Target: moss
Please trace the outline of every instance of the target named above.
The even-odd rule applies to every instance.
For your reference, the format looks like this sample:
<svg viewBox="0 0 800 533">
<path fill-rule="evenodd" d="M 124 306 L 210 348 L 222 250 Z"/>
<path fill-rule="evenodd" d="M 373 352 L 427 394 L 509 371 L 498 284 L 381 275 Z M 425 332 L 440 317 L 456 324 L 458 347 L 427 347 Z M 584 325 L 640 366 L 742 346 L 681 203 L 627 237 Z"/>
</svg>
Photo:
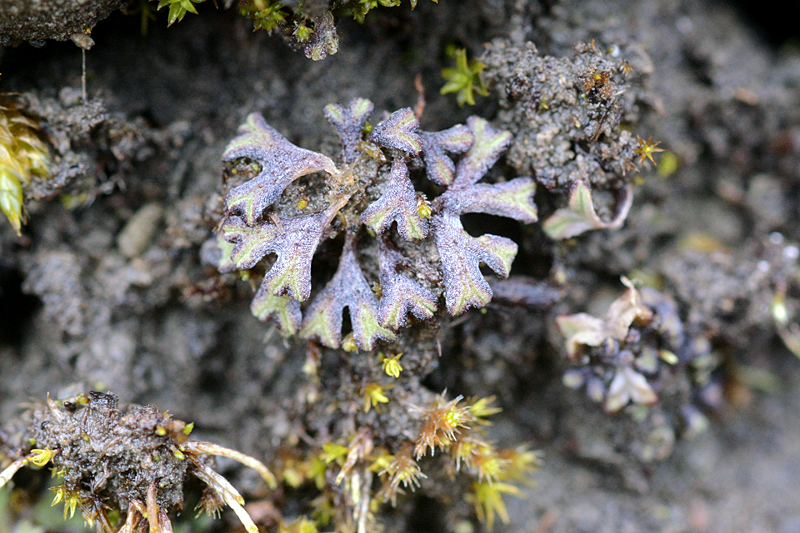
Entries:
<svg viewBox="0 0 800 533">
<path fill-rule="evenodd" d="M 217 445 L 188 439 L 194 425 L 173 418 L 150 405 L 119 408 L 117 396 L 110 394 L 91 392 L 58 402 L 48 398 L 46 404 L 32 410 L 24 439 L 29 450 L 0 473 L 0 487 L 8 483 L 19 468 L 31 464 L 41 467 L 51 463 L 53 475 L 61 482 L 52 489 L 55 494 L 53 505 L 64 503 L 64 519 L 71 518 L 78 509 L 89 525 L 96 523 L 98 531 L 113 533 L 119 529 L 113 525 L 111 515 L 118 513 L 125 518 L 120 531 L 138 531 L 147 523 L 151 531 L 172 531 L 168 514 L 183 508 L 185 480 L 191 474 L 204 482 L 208 489 L 198 507 L 214 515 L 222 504 L 227 504 L 234 510 L 249 533 L 257 533 L 257 528 L 242 506 L 244 501 L 235 489 L 210 467 L 210 457 L 215 455 L 229 457 L 257 470 L 268 483 L 275 486 L 275 479 L 266 467 L 255 459 Z"/>
<path fill-rule="evenodd" d="M 442 70 L 442 75 L 447 81 L 440 91 L 441 94 L 447 94 L 456 93 L 458 105 L 463 106 L 464 104 L 475 105 L 475 94 L 486 96 L 489 94 L 481 76 L 481 72 L 485 69 L 486 65 L 474 58 L 468 61 L 467 56 L 467 51 L 463 49 L 454 50 L 454 56 L 456 60 L 456 68 L 449 67 Z"/>
</svg>

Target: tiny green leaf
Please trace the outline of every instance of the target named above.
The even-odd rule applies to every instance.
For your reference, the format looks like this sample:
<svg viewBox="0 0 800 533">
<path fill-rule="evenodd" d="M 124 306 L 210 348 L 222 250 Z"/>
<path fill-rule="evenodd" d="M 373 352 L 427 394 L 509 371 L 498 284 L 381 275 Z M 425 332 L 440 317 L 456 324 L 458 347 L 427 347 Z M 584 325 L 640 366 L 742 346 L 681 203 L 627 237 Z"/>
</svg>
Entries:
<svg viewBox="0 0 800 533">
<path fill-rule="evenodd" d="M 239 217 L 233 216 L 228 218 L 222 227 L 222 233 L 227 242 L 236 242 L 231 255 L 231 260 L 237 269 L 250 269 L 268 253 L 275 253 L 277 258 L 274 264 L 264 277 L 263 286 L 267 293 L 276 296 L 287 294 L 300 302 L 308 298 L 311 288 L 311 262 L 327 225 L 336 211 L 309 214 L 285 220 L 278 225 L 273 223 L 262 222 L 250 227 Z"/>
<path fill-rule="evenodd" d="M 496 184 L 476 184 L 463 189 L 449 190 L 438 198 L 436 202 L 437 208 L 454 214 L 473 213 L 483 213 L 512 218 L 528 223 L 536 222 L 538 218 L 536 205 L 531 201 L 535 191 L 535 184 L 531 178 L 517 178 L 509 182 Z"/>
<path fill-rule="evenodd" d="M 229 212 L 243 215 L 248 225 L 253 225 L 266 207 L 274 203 L 286 187 L 295 180 L 305 175 L 324 170 L 330 174 L 338 174 L 338 170 L 331 159 L 322 154 L 300 148 L 289 142 L 276 130 L 269 126 L 260 114 L 255 113 L 248 116 L 246 123 L 239 128 L 239 135 L 229 143 L 223 155 L 223 162 L 232 162 L 238 159 L 247 158 L 258 162 L 261 167 L 260 173 L 254 178 L 230 191 L 225 199 L 226 208 Z"/>
<path fill-rule="evenodd" d="M 227 219 L 221 229 L 221 234 L 225 241 L 235 244 L 230 251 L 230 261 L 220 261 L 220 270 L 224 272 L 236 270 L 248 270 L 254 266 L 268 253 L 272 250 L 272 244 L 279 235 L 278 228 L 274 224 L 265 223 L 249 226 L 239 217 L 234 216 Z M 226 251 L 221 247 L 222 252 Z"/>
<path fill-rule="evenodd" d="M 543 229 L 550 238 L 558 240 L 571 238 L 590 230 L 603 229 L 619 229 L 624 222 L 631 207 L 633 197 L 632 188 L 629 184 L 622 192 L 624 197 L 617 207 L 617 214 L 611 222 L 605 222 L 598 216 L 594 207 L 590 187 L 585 183 L 579 180 L 569 197 L 568 207 L 559 209 L 544 222 Z"/>
<path fill-rule="evenodd" d="M 287 13 L 283 11 L 283 5 L 279 2 L 271 0 L 253 0 L 251 1 L 245 1 L 240 3 L 240 10 L 241 14 L 253 20 L 254 30 L 264 29 L 270 34 L 276 29 L 287 23 L 286 22 Z"/>
<path fill-rule="evenodd" d="M 23 196 L 22 185 L 20 179 L 6 168 L 0 168 L 0 209 L 7 217 L 17 234 L 20 234 L 22 218 L 23 202 Z"/>
<path fill-rule="evenodd" d="M 446 130 L 433 133 L 419 131 L 422 144 L 422 149 L 424 157 L 428 179 L 442 186 L 446 186 L 452 183 L 455 171 L 455 165 L 445 152 L 462 153 L 469 149 L 473 141 L 473 134 L 467 126 L 457 125 Z"/>
<path fill-rule="evenodd" d="M 446 68 L 442 70 L 442 75 L 447 81 L 440 91 L 441 95 L 452 93 L 457 93 L 457 101 L 459 106 L 466 104 L 475 105 L 474 93 L 484 96 L 488 96 L 488 90 L 484 84 L 480 74 L 485 68 L 485 64 L 473 58 L 470 62 L 467 58 L 467 53 L 465 49 L 460 49 L 455 52 L 456 60 L 456 68 Z"/>
<path fill-rule="evenodd" d="M 197 11 L 193 4 L 200 3 L 206 0 L 160 0 L 157 9 L 160 10 L 161 8 L 169 6 L 168 19 L 168 26 L 170 26 L 176 22 L 180 22 L 188 11 L 197 15 Z"/>
<path fill-rule="evenodd" d="M 431 320 L 437 308 L 437 298 L 432 292 L 422 287 L 418 283 L 398 272 L 398 269 L 403 262 L 403 258 L 401 254 L 392 248 L 390 243 L 386 240 L 381 240 L 379 261 L 382 296 L 380 302 L 379 321 L 384 326 L 395 331 L 405 327 L 407 320 L 407 314 L 411 313 L 421 320 Z"/>
<path fill-rule="evenodd" d="M 492 167 L 513 140 L 510 132 L 495 129 L 483 118 L 472 116 L 467 119 L 467 124 L 474 136 L 474 140 L 468 152 L 459 162 L 456 169 L 456 176 L 451 188 L 461 188 L 474 184 L 484 176 L 488 169 Z"/>
<path fill-rule="evenodd" d="M 346 108 L 339 104 L 330 104 L 324 108 L 324 116 L 335 128 L 340 138 L 343 148 L 344 162 L 349 165 L 357 159 L 364 126 L 373 110 L 372 102 L 363 98 L 356 98 L 350 101 Z"/>
<path fill-rule="evenodd" d="M 485 235 L 476 239 L 467 234 L 457 216 L 445 213 L 433 218 L 435 242 L 440 255 L 446 294 L 446 306 L 452 316 L 459 315 L 471 307 L 483 307 L 491 301 L 492 293 L 490 286 L 481 273 L 479 268 L 481 263 L 485 264 L 501 277 L 508 277 L 511 264 L 518 250 L 517 245 L 507 238 L 491 235 Z"/>
<path fill-rule="evenodd" d="M 380 235 L 388 231 L 392 223 L 396 221 L 398 225 L 398 231 L 403 238 L 409 241 L 424 239 L 428 234 L 427 220 L 422 219 L 418 213 L 416 192 L 409 178 L 409 171 L 403 159 L 396 159 L 393 164 L 388 186 L 381 198 L 370 205 L 362 214 L 361 218 L 364 224 Z"/>
<path fill-rule="evenodd" d="M 268 293 L 263 283 L 256 294 L 251 304 L 251 313 L 260 320 L 265 321 L 270 318 L 274 318 L 277 322 L 280 330 L 285 334 L 290 335 L 296 334 L 299 328 L 302 317 L 299 302 L 287 296 L 274 296 Z"/>
<path fill-rule="evenodd" d="M 374 127 L 369 135 L 369 140 L 375 143 L 386 147 L 400 150 L 411 156 L 416 157 L 420 152 L 422 148 L 421 140 L 417 131 L 419 123 L 411 108 L 404 108 L 394 112 L 385 120 Z"/>
<path fill-rule="evenodd" d="M 317 338 L 328 347 L 338 348 L 341 342 L 342 315 L 345 308 L 349 309 L 355 342 L 361 350 L 372 350 L 378 339 L 392 341 L 396 338 L 393 332 L 379 324 L 377 311 L 378 303 L 357 262 L 353 237 L 348 236 L 338 268 L 333 278 L 328 284 L 315 298 L 307 313 L 301 329 L 300 335 L 306 338 Z"/>
</svg>

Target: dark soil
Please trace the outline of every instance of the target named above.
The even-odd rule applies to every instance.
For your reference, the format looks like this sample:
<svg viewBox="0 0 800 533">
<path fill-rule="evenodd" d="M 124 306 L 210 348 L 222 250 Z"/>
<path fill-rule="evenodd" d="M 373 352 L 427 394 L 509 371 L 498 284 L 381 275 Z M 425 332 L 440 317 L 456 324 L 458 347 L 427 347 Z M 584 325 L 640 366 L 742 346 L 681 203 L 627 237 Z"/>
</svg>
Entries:
<svg viewBox="0 0 800 533">
<path fill-rule="evenodd" d="M 238 15 L 205 2 L 170 29 L 161 15 L 142 36 L 138 17 L 117 12 L 95 25 L 86 61 L 87 104 L 80 99 L 82 50 L 70 42 L 49 42 L 40 49 L 26 44 L 1 50 L 2 91 L 18 93 L 24 107 L 40 120 L 58 154 L 59 183 L 33 183 L 27 204 L 29 216 L 20 238 L 0 219 L 0 429 L 0 445 L 30 402 L 92 390 L 111 391 L 125 403 L 151 404 L 195 425 L 194 435 L 272 462 L 276 449 L 303 430 L 327 431 L 301 406 L 315 386 L 303 371 L 311 349 L 306 341 L 285 338 L 250 314 L 251 285 L 217 273 L 211 241 L 222 211 L 222 152 L 248 114 L 256 111 L 297 146 L 332 154 L 339 144 L 322 108 L 360 96 L 374 101 L 376 114 L 418 104 L 414 78 L 420 74 L 427 101 L 420 127 L 435 132 L 479 115 L 513 132 L 533 138 L 511 97 L 509 70 L 488 72 L 493 91 L 470 108 L 458 108 L 453 95 L 439 95 L 448 44 L 456 44 L 478 58 L 492 39 L 491 55 L 533 42 L 539 55 L 559 58 L 564 69 L 579 42 L 629 53 L 638 79 L 618 120 L 634 134 L 660 142 L 659 167 L 639 163 L 639 172 L 598 179 L 598 202 L 613 205 L 613 187 L 634 182 L 634 203 L 622 229 L 593 231 L 560 243 L 548 239 L 539 223 L 526 227 L 481 217 L 464 221 L 467 228 L 512 237 L 520 247 L 511 275 L 525 275 L 524 289 L 498 287 L 494 303 L 405 338 L 403 348 L 418 349 L 434 372 L 417 378 L 434 394 L 497 396 L 502 410 L 488 435 L 504 447 L 528 442 L 543 455 L 525 499 L 506 498 L 511 523 L 494 525 L 497 532 L 800 532 L 800 360 L 782 344 L 770 309 L 779 293 L 793 314 L 800 298 L 797 255 L 800 232 L 800 53 L 797 30 L 769 4 L 640 0 L 480 0 L 420 2 L 417 8 L 375 9 L 363 26 L 345 18 L 339 21 L 339 53 L 314 63 Z M 661 382 L 657 407 L 607 414 L 584 394 L 561 383 L 569 364 L 555 316 L 586 312 L 600 317 L 623 290 L 622 275 L 648 282 L 676 303 L 693 351 L 707 355 L 707 379 L 695 390 L 680 369 Z M 387 531 L 473 531 L 482 528 L 460 495 L 466 483 L 429 483 L 384 514 Z M 9 504 L 0 490 L 0 531 L 80 531 L 51 519 L 45 475 L 21 474 Z M 542 179 L 535 198 L 542 220 L 566 203 L 568 180 Z M 497 167 L 508 179 L 540 171 L 521 142 Z M 224 462 L 220 467 L 247 498 L 266 502 L 259 478 Z M 236 520 L 226 515 L 224 521 L 176 522 L 185 531 L 232 531 Z M 308 494 L 285 493 L 279 505 L 287 518 L 307 512 Z M 330 279 L 337 251 L 323 247 L 314 264 L 314 278 Z M 345 354 L 322 351 L 322 375 L 335 375 Z M 709 421 L 706 431 L 695 431 L 693 413 Z M 663 173 L 666 156 L 677 166 Z"/>
</svg>

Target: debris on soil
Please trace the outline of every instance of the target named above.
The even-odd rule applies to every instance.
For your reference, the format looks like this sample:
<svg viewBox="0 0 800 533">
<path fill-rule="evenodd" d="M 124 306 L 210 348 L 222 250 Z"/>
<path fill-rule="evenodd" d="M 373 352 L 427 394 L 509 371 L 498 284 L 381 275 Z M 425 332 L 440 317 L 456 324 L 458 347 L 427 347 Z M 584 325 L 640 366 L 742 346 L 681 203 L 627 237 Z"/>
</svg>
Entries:
<svg viewBox="0 0 800 533">
<path fill-rule="evenodd" d="M 126 0 L 94 0 L 90 2 L 63 2 L 56 0 L 4 0 L 0 14 L 0 46 L 16 46 L 27 40 L 34 46 L 43 46 L 48 39 L 61 41 L 72 40 L 82 48 L 87 48 L 78 43 L 84 43 L 87 36 L 99 21 L 109 16 L 112 12 L 121 8 L 126 4 Z"/>
<path fill-rule="evenodd" d="M 6 48 L 2 56 L 2 90 L 15 92 L 17 110 L 35 123 L 50 160 L 48 178 L 33 175 L 21 188 L 28 219 L 18 235 L 9 223 L 0 224 L 0 438 L 6 463 L 45 461 L 28 441 L 21 412 L 52 422 L 57 411 L 72 432 L 85 419 L 132 434 L 142 429 L 125 416 L 154 421 L 140 437 L 147 457 L 179 437 L 164 414 L 144 407 L 112 410 L 104 404 L 46 407 L 38 400 L 70 383 L 193 416 L 203 437 L 268 463 L 279 483 L 273 493 L 251 471 L 218 462 L 248 501 L 252 520 L 265 531 L 473 531 L 491 524 L 500 532 L 797 530 L 796 481 L 800 475 L 800 283 L 798 273 L 800 217 L 800 60 L 795 47 L 765 42 L 734 4 L 645 0 L 484 0 L 400 2 L 220 2 L 165 2 L 163 20 L 174 4 L 198 4 L 199 15 L 141 30 L 141 18 L 114 13 L 85 36 L 97 42 L 86 54 L 86 96 L 80 89 L 82 52 L 70 43 Z M 281 239 L 289 255 L 314 248 L 291 292 L 305 295 L 306 334 L 284 337 L 277 323 L 262 323 L 252 317 L 253 294 L 279 264 L 272 253 Z M 248 206 L 225 194 L 277 182 L 275 161 L 256 150 L 221 162 L 227 146 L 249 114 L 258 113 L 291 155 L 318 162 Z M 199 496 L 185 475 L 202 470 L 173 456 L 162 463 L 176 472 L 149 500 L 150 485 L 106 481 L 100 500 L 136 518 Z M 23 468 L 0 492 L 0 527 L 66 532 L 76 528 L 49 521 L 45 473 Z M 515 244 L 514 260 L 496 281 L 484 256 L 472 253 L 469 274 L 477 299 L 449 302 L 445 263 L 488 234 Z M 476 129 L 511 133 L 508 147 L 462 188 L 453 175 L 471 156 L 457 134 L 470 129 L 470 115 L 486 118 Z M 472 211 L 482 186 L 506 187 L 529 175 L 524 198 L 544 223 L 527 223 Z M 261 255 L 252 268 L 221 273 L 216 267 L 235 244 L 218 239 L 218 221 L 238 218 Z M 457 90 L 478 87 L 479 60 L 490 92 L 465 111 L 453 95 L 439 95 L 443 69 L 454 66 L 448 50 L 464 50 Z M 190 521 L 187 511 L 168 520 L 201 533 L 242 529 L 230 512 L 218 522 Z M 376 328 L 357 313 L 362 302 L 396 301 Z M 302 220 L 325 217 L 319 240 L 292 234 Z M 432 293 L 409 316 L 410 281 Z M 36 450 L 57 449 L 53 424 L 31 429 L 49 445 Z M 279 37 L 252 31 L 254 22 L 316 58 L 289 52 Z M 568 348 L 557 317 L 579 322 Z M 276 282 L 264 297 L 291 299 L 287 285 Z M 360 119 L 366 99 L 377 109 L 404 110 Z M 285 311 L 282 321 L 303 331 L 303 317 Z M 536 489 L 515 474 L 535 469 Z M 250 134 L 272 139 L 265 128 L 250 127 Z M 447 246 L 436 243 L 436 233 L 454 237 Z M 253 7 L 253 21 L 241 16 L 241 6 Z"/>
<path fill-rule="evenodd" d="M 216 515 L 223 504 L 233 509 L 249 533 L 257 533 L 258 529 L 243 507 L 244 500 L 228 481 L 211 468 L 210 456 L 228 457 L 257 470 L 268 484 L 275 487 L 275 478 L 259 460 L 214 444 L 189 439 L 193 426 L 159 411 L 153 405 L 118 407 L 118 398 L 110 393 L 91 392 L 57 402 L 48 397 L 45 404 L 33 408 L 25 416 L 25 429 L 11 438 L 12 442 L 0 441 L 0 451 L 8 458 L 19 457 L 0 473 L 0 488 L 9 482 L 21 467 L 30 464 L 42 467 L 52 463 L 51 472 L 62 482 L 50 489 L 55 493 L 53 505 L 63 502 L 65 519 L 78 509 L 89 525 L 97 524 L 97 530 L 109 533 L 143 531 L 146 523 L 151 531 L 173 531 L 168 515 L 184 508 L 184 483 L 191 474 L 208 485 L 197 507 L 211 515 Z M 113 525 L 110 518 L 111 513 L 125 516 L 120 528 Z"/>
</svg>

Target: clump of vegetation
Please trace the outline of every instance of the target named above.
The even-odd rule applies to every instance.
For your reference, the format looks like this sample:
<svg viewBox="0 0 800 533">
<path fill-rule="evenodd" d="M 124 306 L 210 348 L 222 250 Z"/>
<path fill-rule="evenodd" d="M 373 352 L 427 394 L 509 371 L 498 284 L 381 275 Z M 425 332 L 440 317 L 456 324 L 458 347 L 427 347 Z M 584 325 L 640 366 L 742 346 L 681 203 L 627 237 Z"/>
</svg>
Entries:
<svg viewBox="0 0 800 533">
<path fill-rule="evenodd" d="M 253 20 L 254 30 L 264 29 L 271 34 L 273 30 L 277 29 L 281 24 L 285 24 L 288 15 L 283 6 L 280 2 L 267 0 L 249 0 L 240 3 L 239 7 L 241 14 Z M 304 37 L 308 38 L 308 34 Z"/>
<path fill-rule="evenodd" d="M 23 190 L 33 177 L 47 178 L 50 172 L 50 156 L 48 148 L 38 135 L 38 124 L 23 114 L 15 103 L 3 100 L 0 104 L 0 207 L 19 236 L 21 231 L 21 226 L 25 221 Z"/>
<path fill-rule="evenodd" d="M 339 40 L 335 24 L 336 17 L 341 13 L 351 16 L 363 24 L 368 13 L 379 6 L 394 7 L 401 5 L 401 0 L 357 0 L 331 1 L 324 7 L 326 3 L 314 2 L 307 3 L 272 0 L 238 0 L 237 7 L 242 15 L 252 20 L 254 30 L 264 30 L 271 34 L 276 30 L 293 49 L 303 48 L 305 56 L 315 61 L 321 60 L 338 52 Z M 188 12 L 197 13 L 195 5 L 206 0 L 159 0 L 158 9 L 169 6 L 168 25 L 181 21 Z M 143 33 L 150 12 L 141 6 Z M 417 6 L 417 0 L 410 0 L 412 10 Z M 229 0 L 225 4 L 228 8 L 235 1 Z M 438 0 L 431 0 L 437 4 Z"/>
<path fill-rule="evenodd" d="M 249 533 L 257 533 L 258 529 L 243 507 L 244 500 L 230 483 L 211 468 L 210 456 L 228 457 L 256 470 L 269 485 L 276 485 L 275 477 L 259 460 L 211 443 L 189 439 L 193 425 L 174 419 L 150 405 L 119 408 L 117 396 L 110 394 L 91 392 L 58 402 L 48 398 L 45 404 L 34 408 L 19 447 L 5 454 L 19 457 L 0 473 L 0 487 L 8 483 L 19 469 L 29 464 L 41 467 L 50 464 L 53 475 L 62 481 L 52 489 L 55 494 L 53 505 L 63 502 L 65 519 L 79 510 L 87 523 L 106 533 L 172 532 L 169 513 L 182 509 L 184 500 L 183 488 L 189 474 L 199 479 L 207 486 L 197 508 L 214 516 L 224 504 L 231 507 Z M 122 517 L 115 524 L 111 517 L 117 513 Z"/>
<path fill-rule="evenodd" d="M 510 164 L 534 176 L 538 183 L 550 190 L 567 196 L 567 205 L 554 213 L 544 222 L 544 230 L 552 239 L 566 239 L 593 229 L 619 229 L 626 218 L 632 204 L 633 184 L 638 164 L 647 160 L 654 163 L 653 153 L 661 151 L 651 137 L 644 141 L 632 133 L 645 108 L 655 105 L 652 97 L 641 86 L 648 72 L 637 72 L 623 57 L 619 47 L 613 46 L 603 53 L 594 42 L 576 44 L 574 58 L 560 58 L 539 55 L 533 43 L 515 45 L 499 40 L 490 45 L 481 60 L 487 66 L 483 73 L 488 85 L 498 90 L 502 109 L 497 120 L 514 135 L 507 157 Z M 610 200 L 598 203 L 599 191 L 611 191 Z"/>
<path fill-rule="evenodd" d="M 380 531 L 377 514 L 381 504 L 397 505 L 398 497 L 438 482 L 461 480 L 466 489 L 464 499 L 474 505 L 477 517 L 491 530 L 496 516 L 508 523 L 508 516 L 502 495 L 522 496 L 516 485 L 527 481 L 527 476 L 538 464 L 537 454 L 526 447 L 500 448 L 486 438 L 484 428 L 489 424 L 488 417 L 501 410 L 492 405 L 493 397 L 465 401 L 460 396 L 448 402 L 443 393 L 426 406 L 409 406 L 414 415 L 407 427 L 399 428 L 405 434 L 416 434 L 416 439 L 400 438 L 386 439 L 374 424 L 363 425 L 347 439 L 326 442 L 300 456 L 295 450 L 284 449 L 277 473 L 282 482 L 290 487 L 315 486 L 319 494 L 311 503 L 313 521 L 302 518 L 291 524 L 303 523 L 311 531 L 333 524 L 336 531 Z M 294 531 L 287 525 L 281 530 Z"/>
<path fill-rule="evenodd" d="M 371 128 L 365 126 L 374 106 L 366 99 L 355 99 L 346 107 L 336 104 L 326 106 L 325 115 L 339 133 L 342 145 L 339 167 L 328 156 L 294 146 L 256 114 L 251 115 L 224 152 L 223 161 L 232 165 L 231 172 L 246 179 L 227 193 L 221 235 L 228 244 L 219 269 L 226 271 L 253 269 L 268 254 L 277 257 L 266 272 L 250 309 L 259 319 L 275 318 L 283 332 L 316 339 L 332 349 L 342 345 L 343 310 L 349 309 L 354 344 L 362 350 L 372 350 L 378 341 L 395 341 L 397 331 L 409 323 L 408 314 L 423 321 L 432 319 L 443 294 L 447 311 L 454 316 L 489 303 L 493 292 L 479 268 L 483 263 L 501 277 L 507 277 L 518 247 L 511 239 L 489 234 L 474 238 L 464 230 L 460 218 L 466 213 L 486 213 L 530 223 L 537 220 L 533 180 L 526 177 L 495 183 L 479 183 L 512 140 L 510 133 L 497 130 L 480 117 L 470 117 L 466 123 L 440 132 L 418 132 L 419 122 L 410 108 L 398 110 Z M 329 284 L 317 294 L 303 313 L 300 304 L 311 296 L 311 262 L 323 241 L 339 236 L 345 239 L 338 268 Z M 413 186 L 411 170 L 423 161 L 427 178 L 443 192 L 431 202 Z M 363 256 L 378 260 L 365 273 Z M 463 154 L 456 165 L 449 154 Z M 298 178 L 316 175 L 303 184 Z"/>
<path fill-rule="evenodd" d="M 442 483 L 453 483 L 474 507 L 476 515 L 491 526 L 496 518 L 508 520 L 503 495 L 521 495 L 516 487 L 536 465 L 536 455 L 525 447 L 501 449 L 485 436 L 487 418 L 498 411 L 488 398 L 466 400 L 431 394 L 419 380 L 435 366 L 436 350 L 432 327 L 414 328 L 399 336 L 399 331 L 415 322 L 432 322 L 442 299 L 450 316 L 489 304 L 493 291 L 480 269 L 483 263 L 502 277 L 507 277 L 518 246 L 510 239 L 493 235 L 471 236 L 462 228 L 462 214 L 485 213 L 529 223 L 537 220 L 532 178 L 481 183 L 512 139 L 477 116 L 441 132 L 420 132 L 418 119 L 409 107 L 387 115 L 375 125 L 367 123 L 374 105 L 358 97 L 346 105 L 330 104 L 324 113 L 339 135 L 342 149 L 336 162 L 326 155 L 294 146 L 259 115 L 251 115 L 223 153 L 231 186 L 225 198 L 219 245 L 223 253 L 219 266 L 225 272 L 246 270 L 250 279 L 261 282 L 250 308 L 258 318 L 274 320 L 283 333 L 310 339 L 304 373 L 309 382 L 297 395 L 303 400 L 293 408 L 302 422 L 287 435 L 278 451 L 275 469 L 281 482 L 292 488 L 314 485 L 319 494 L 308 506 L 315 528 L 334 526 L 335 531 L 379 531 L 381 503 L 399 504 L 407 494 L 419 489 L 435 496 Z M 312 285 L 311 266 L 316 255 L 335 256 L 342 247 L 333 277 L 320 290 Z M 312 526 L 298 518 L 281 526 L 286 532 L 302 526 L 313 532 Z M 345 331 L 345 309 L 349 315 L 351 331 Z M 388 351 L 376 352 L 381 340 Z"/>
<path fill-rule="evenodd" d="M 705 417 L 695 404 L 695 400 L 703 397 L 703 388 L 714 388 L 711 377 L 718 362 L 707 339 L 688 333 L 680 316 L 676 303 L 652 288 L 637 289 L 627 278 L 622 278 L 627 290 L 611 304 L 603 319 L 583 313 L 558 316 L 557 321 L 558 327 L 566 339 L 566 352 L 572 366 L 563 377 L 564 384 L 573 389 L 584 388 L 591 399 L 603 405 L 606 413 L 614 413 L 630 405 L 648 407 L 665 402 L 674 412 L 668 414 L 673 426 L 686 428 L 690 433 L 706 428 L 707 424 Z M 672 397 L 665 400 L 658 397 L 661 391 Z"/>
</svg>

